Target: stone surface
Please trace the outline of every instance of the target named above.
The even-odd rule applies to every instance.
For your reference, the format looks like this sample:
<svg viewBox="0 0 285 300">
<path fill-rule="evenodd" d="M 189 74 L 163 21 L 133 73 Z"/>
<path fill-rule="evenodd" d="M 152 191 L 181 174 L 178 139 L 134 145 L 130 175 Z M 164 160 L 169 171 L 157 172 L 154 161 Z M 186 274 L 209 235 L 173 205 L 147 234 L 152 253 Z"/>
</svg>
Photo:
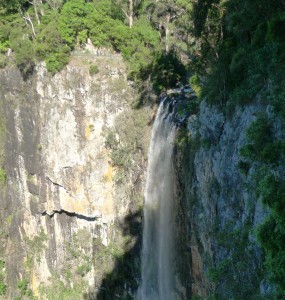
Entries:
<svg viewBox="0 0 285 300">
<path fill-rule="evenodd" d="M 263 221 L 267 214 L 267 210 L 256 197 L 254 192 L 250 188 L 252 177 L 243 175 L 239 170 L 238 163 L 242 158 L 239 152 L 242 146 L 246 144 L 246 130 L 255 119 L 258 112 L 264 112 L 267 108 L 257 104 L 250 105 L 238 108 L 231 115 L 227 115 L 213 106 L 208 106 L 204 100 L 200 106 L 198 115 L 190 116 L 187 121 L 188 135 L 191 143 L 183 150 L 179 152 L 177 158 L 182 198 L 185 202 L 188 218 L 185 219 L 187 228 L 186 239 L 190 241 L 191 257 L 191 264 L 192 294 L 206 299 L 215 291 L 220 298 L 227 299 L 241 297 L 246 290 L 258 293 L 259 287 L 263 278 L 260 274 L 261 252 L 254 235 L 254 229 Z"/>
<path fill-rule="evenodd" d="M 109 131 L 120 132 L 127 131 L 124 124 L 118 124 L 117 120 L 133 113 L 131 106 L 134 99 L 134 92 L 127 83 L 125 66 L 120 56 L 106 51 L 102 55 L 94 50 L 91 54 L 80 51 L 71 57 L 70 62 L 64 70 L 52 77 L 46 70 L 44 64 L 37 64 L 34 75 L 24 82 L 16 67 L 0 71 L 2 115 L 7 119 L 6 161 L 5 165 L 7 173 L 7 193 L 0 196 L 6 215 L 12 218 L 6 250 L 7 281 L 10 288 L 9 297 L 17 296 L 16 284 L 23 278 L 27 278 L 35 295 L 40 295 L 42 287 L 54 286 L 50 277 L 57 276 L 67 286 L 71 287 L 82 281 L 82 291 L 88 292 L 88 287 L 96 292 L 107 271 L 112 269 L 116 261 L 108 251 L 111 244 L 119 248 L 123 245 L 124 234 L 119 223 L 124 221 L 129 214 L 135 212 L 142 203 L 141 195 L 143 187 L 145 163 L 142 151 L 135 147 L 129 157 L 137 156 L 125 170 L 114 164 L 111 158 L 111 149 L 105 145 Z M 67 269 L 76 274 L 80 271 L 75 268 L 85 264 L 90 265 L 83 276 L 67 279 Z M 94 258 L 94 253 L 99 250 L 107 255 L 105 269 L 99 259 Z M 99 69 L 99 74 L 89 76 L 89 67 L 95 63 Z M 118 173 L 123 174 L 124 188 L 117 184 L 115 179 Z M 150 110 L 145 108 L 136 113 L 141 115 L 150 116 Z M 82 241 L 77 241 L 82 230 L 87 232 Z M 147 142 L 149 130 L 146 126 L 145 131 Z M 145 139 L 142 131 L 140 138 Z M 131 127 L 129 133 L 134 134 Z M 118 141 L 121 136 L 117 134 Z M 40 241 L 41 236 L 45 237 Z"/>
</svg>

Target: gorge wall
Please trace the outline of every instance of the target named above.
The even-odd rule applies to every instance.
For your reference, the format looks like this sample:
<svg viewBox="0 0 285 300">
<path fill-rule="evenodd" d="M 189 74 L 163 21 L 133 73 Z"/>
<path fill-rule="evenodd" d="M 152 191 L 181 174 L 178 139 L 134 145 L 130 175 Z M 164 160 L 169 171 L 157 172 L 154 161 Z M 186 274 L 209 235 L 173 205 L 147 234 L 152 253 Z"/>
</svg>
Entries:
<svg viewBox="0 0 285 300">
<path fill-rule="evenodd" d="M 268 299 L 271 290 L 262 268 L 262 252 L 256 240 L 256 228 L 261 224 L 268 214 L 268 210 L 256 195 L 254 187 L 254 173 L 256 164 L 249 168 L 245 174 L 240 166 L 243 158 L 240 153 L 241 148 L 248 142 L 246 133 L 248 128 L 259 113 L 270 113 L 270 108 L 260 104 L 250 105 L 238 108 L 230 115 L 203 101 L 200 106 L 200 113 L 191 115 L 186 122 L 188 143 L 180 147 L 177 152 L 178 178 L 180 185 L 180 202 L 184 205 L 183 209 L 186 213 L 185 221 L 186 243 L 189 247 L 191 266 L 191 286 L 192 296 L 203 299 L 252 299 Z"/>
<path fill-rule="evenodd" d="M 130 297 L 139 280 L 139 259 L 141 213 L 145 166 L 149 132 L 150 108 L 132 109 L 136 96 L 134 91 L 127 81 L 125 67 L 120 56 L 109 52 L 98 56 L 95 50 L 87 52 L 81 52 L 71 58 L 69 65 L 61 72 L 53 76 L 48 74 L 43 64 L 38 64 L 33 74 L 24 82 L 18 69 L 13 66 L 0 71 L 1 93 L 1 118 L 5 124 L 5 155 L 1 155 L 6 174 L 6 184 L 1 183 L 1 260 L 5 260 L 5 273 L 8 290 L 5 296 L 11 299 L 16 296 L 32 295 L 52 299 L 81 299 L 84 291 L 86 299 L 104 298 L 104 286 L 116 281 L 113 277 L 108 283 L 108 276 L 125 276 L 124 281 L 112 288 L 114 293 L 118 299 Z M 115 271 L 117 260 L 123 260 L 127 252 L 131 272 L 125 264 L 118 275 Z M 95 63 L 99 70 L 96 75 L 89 75 L 89 67 Z"/>
<path fill-rule="evenodd" d="M 154 108 L 147 106 L 136 108 L 137 92 L 127 80 L 125 66 L 120 56 L 110 52 L 100 55 L 93 49 L 88 52 L 80 52 L 73 56 L 65 69 L 54 76 L 48 74 L 43 64 L 38 64 L 33 74 L 25 82 L 17 68 L 11 67 L 0 71 L 1 93 L 1 164 L 5 169 L 7 182 L 1 184 L 0 205 L 1 223 L 1 261 L 6 261 L 3 268 L 8 288 L 6 296 L 10 299 L 17 296 L 37 296 L 41 299 L 133 299 L 140 280 L 140 260 L 142 225 L 142 210 L 147 154 Z M 270 287 L 264 279 L 261 266 L 262 254 L 257 244 L 254 231 L 268 213 L 251 188 L 251 177 L 241 172 L 239 167 L 241 147 L 246 144 L 246 131 L 259 112 L 270 113 L 270 108 L 257 103 L 238 108 L 230 115 L 203 102 L 198 105 L 197 98 L 178 93 L 167 96 L 173 100 L 178 133 L 175 143 L 176 182 L 175 213 L 176 276 L 174 285 L 179 299 L 258 299 L 270 292 Z M 99 72 L 93 75 L 89 74 L 90 66 L 96 64 Z M 247 172 L 254 173 L 254 165 Z"/>
</svg>

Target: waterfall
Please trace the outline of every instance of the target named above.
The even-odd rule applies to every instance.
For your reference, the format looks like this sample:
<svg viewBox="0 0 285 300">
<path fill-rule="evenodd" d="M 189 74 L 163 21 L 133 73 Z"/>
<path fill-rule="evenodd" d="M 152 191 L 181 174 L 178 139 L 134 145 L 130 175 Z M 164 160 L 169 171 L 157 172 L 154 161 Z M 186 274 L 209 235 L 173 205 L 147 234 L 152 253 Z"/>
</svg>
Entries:
<svg viewBox="0 0 285 300">
<path fill-rule="evenodd" d="M 165 100 L 160 104 L 154 124 L 148 156 L 148 163 L 146 187 L 145 193 L 144 214 L 143 242 L 142 261 L 142 282 L 139 289 L 137 298 L 141 300 L 170 300 L 174 299 L 174 284 L 173 255 L 175 249 L 173 232 L 174 222 L 174 215 L 173 211 L 174 207 L 174 192 L 175 188 L 173 160 L 173 151 L 175 135 L 175 128 L 171 120 L 173 116 L 169 111 L 170 109 Z"/>
</svg>

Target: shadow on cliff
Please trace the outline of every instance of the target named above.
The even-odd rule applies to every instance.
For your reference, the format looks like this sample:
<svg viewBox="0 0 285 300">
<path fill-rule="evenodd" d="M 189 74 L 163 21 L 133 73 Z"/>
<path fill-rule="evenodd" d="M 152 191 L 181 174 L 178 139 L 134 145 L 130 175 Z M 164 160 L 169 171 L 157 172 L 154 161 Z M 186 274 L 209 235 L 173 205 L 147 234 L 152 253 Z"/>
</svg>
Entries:
<svg viewBox="0 0 285 300">
<path fill-rule="evenodd" d="M 140 277 L 140 269 L 141 262 L 140 253 L 142 242 L 142 209 L 129 214 L 125 217 L 123 222 L 119 226 L 126 240 L 124 246 L 125 246 L 125 250 L 124 254 L 116 256 L 113 269 L 111 272 L 107 273 L 101 282 L 100 287 L 94 287 L 94 290 L 84 295 L 85 300 L 95 300 L 133 299 L 132 294 L 133 296 L 138 288 Z"/>
<path fill-rule="evenodd" d="M 174 50 L 172 50 L 166 53 L 163 53 L 155 58 L 152 63 L 140 70 L 138 77 L 142 80 L 138 81 L 141 83 L 137 86 L 139 95 L 133 107 L 138 109 L 143 106 L 151 104 L 158 103 L 159 99 L 159 95 L 166 92 L 167 89 L 178 88 L 179 83 L 187 84 L 187 70 Z"/>
</svg>

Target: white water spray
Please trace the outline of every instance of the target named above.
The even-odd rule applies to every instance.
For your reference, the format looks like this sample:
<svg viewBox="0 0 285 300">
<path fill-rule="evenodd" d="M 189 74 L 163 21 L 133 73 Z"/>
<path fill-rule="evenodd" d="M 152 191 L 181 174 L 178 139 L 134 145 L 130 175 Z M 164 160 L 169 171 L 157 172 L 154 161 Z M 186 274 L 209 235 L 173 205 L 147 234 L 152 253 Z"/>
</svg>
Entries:
<svg viewBox="0 0 285 300">
<path fill-rule="evenodd" d="M 152 137 L 148 155 L 148 164 L 146 188 L 145 194 L 144 215 L 143 241 L 142 264 L 142 282 L 138 292 L 138 299 L 143 300 L 172 300 L 175 298 L 174 293 L 174 272 L 173 268 L 174 240 L 173 232 L 174 222 L 174 194 L 175 188 L 173 160 L 173 151 L 175 135 L 175 127 L 171 121 L 172 115 L 169 111 L 169 107 L 163 101 L 159 106 L 152 133 Z"/>
</svg>

